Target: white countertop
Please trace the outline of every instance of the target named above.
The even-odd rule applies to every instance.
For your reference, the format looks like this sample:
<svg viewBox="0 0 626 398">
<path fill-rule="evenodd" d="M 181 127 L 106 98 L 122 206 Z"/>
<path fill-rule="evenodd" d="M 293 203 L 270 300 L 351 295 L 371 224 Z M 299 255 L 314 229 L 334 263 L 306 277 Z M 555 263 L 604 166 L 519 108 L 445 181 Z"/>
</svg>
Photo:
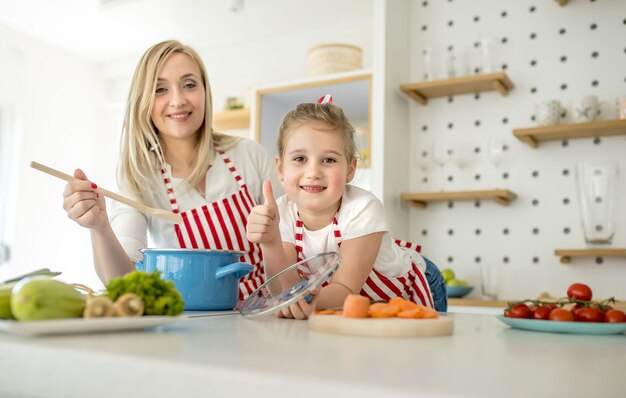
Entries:
<svg viewBox="0 0 626 398">
<path fill-rule="evenodd" d="M 454 313 L 455 330 L 452 336 L 405 338 L 373 338 L 326 334 L 307 330 L 307 322 L 280 319 L 246 320 L 237 315 L 190 319 L 180 323 L 140 332 L 71 335 L 50 337 L 22 337 L 0 334 L 0 396 L 62 398 L 81 397 L 200 397 L 204 398 L 258 396 L 263 397 L 390 397 L 394 396 L 415 397 L 504 397 L 624 397 L 624 372 L 626 368 L 626 335 L 590 336 L 533 332 L 510 329 L 492 315 Z"/>
</svg>

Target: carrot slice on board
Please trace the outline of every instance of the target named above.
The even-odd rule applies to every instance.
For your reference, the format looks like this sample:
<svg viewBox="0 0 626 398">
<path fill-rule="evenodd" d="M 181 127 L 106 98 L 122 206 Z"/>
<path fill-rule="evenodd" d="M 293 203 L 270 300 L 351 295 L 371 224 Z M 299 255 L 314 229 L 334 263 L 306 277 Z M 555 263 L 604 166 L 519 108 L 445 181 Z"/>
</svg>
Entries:
<svg viewBox="0 0 626 398">
<path fill-rule="evenodd" d="M 400 311 L 397 315 L 397 317 L 401 318 L 412 319 L 417 319 L 424 318 L 425 314 L 425 311 L 419 306 L 417 304 L 415 308 Z"/>
<path fill-rule="evenodd" d="M 367 318 L 368 314 L 370 300 L 367 297 L 356 294 L 350 294 L 344 299 L 343 312 L 343 316 L 347 318 Z"/>
<path fill-rule="evenodd" d="M 423 307 L 424 311 L 424 318 L 427 319 L 434 319 L 439 317 L 438 313 L 433 309 L 431 308 Z"/>
<path fill-rule="evenodd" d="M 375 318 L 387 318 L 394 317 L 400 312 L 400 308 L 396 305 L 389 304 L 385 303 L 376 303 L 369 306 L 369 313 L 370 317 Z"/>
<path fill-rule="evenodd" d="M 335 313 L 335 311 L 331 309 L 320 309 L 322 310 L 317 310 L 316 309 L 315 314 L 322 315 L 330 315 Z"/>
<path fill-rule="evenodd" d="M 418 307 L 418 304 L 415 303 L 411 301 L 409 301 L 401 297 L 395 297 L 389 300 L 389 304 L 398 306 L 400 309 L 402 311 L 414 309 Z"/>
</svg>

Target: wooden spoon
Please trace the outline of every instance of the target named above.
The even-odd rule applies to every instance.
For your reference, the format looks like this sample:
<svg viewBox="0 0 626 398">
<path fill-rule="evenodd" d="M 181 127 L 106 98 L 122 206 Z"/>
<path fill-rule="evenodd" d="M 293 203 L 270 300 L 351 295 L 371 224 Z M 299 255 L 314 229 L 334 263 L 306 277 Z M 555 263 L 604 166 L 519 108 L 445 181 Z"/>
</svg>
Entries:
<svg viewBox="0 0 626 398">
<path fill-rule="evenodd" d="M 175 224 L 178 224 L 183 222 L 181 215 L 166 210 L 149 207 L 138 202 L 102 188 L 98 186 L 95 191 L 105 196 L 134 208 L 146 214 L 161 220 Z M 69 182 L 74 180 L 77 178 L 36 162 L 32 161 L 29 165 L 33 168 Z"/>
</svg>

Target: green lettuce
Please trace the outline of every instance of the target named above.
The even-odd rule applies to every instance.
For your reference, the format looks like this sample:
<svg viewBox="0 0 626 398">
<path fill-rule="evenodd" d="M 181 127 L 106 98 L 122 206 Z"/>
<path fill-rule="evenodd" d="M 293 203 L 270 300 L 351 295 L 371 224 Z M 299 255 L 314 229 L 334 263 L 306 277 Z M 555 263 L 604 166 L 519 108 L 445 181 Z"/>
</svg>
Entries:
<svg viewBox="0 0 626 398">
<path fill-rule="evenodd" d="M 133 271 L 123 276 L 111 279 L 106 285 L 106 294 L 110 299 L 114 301 L 119 297 L 126 293 L 133 293 L 139 296 L 143 300 L 145 308 L 144 315 L 177 315 L 182 313 L 184 308 L 184 302 L 179 292 L 171 281 L 166 281 L 161 278 L 159 272 L 155 271 L 151 273 L 140 271 Z"/>
</svg>

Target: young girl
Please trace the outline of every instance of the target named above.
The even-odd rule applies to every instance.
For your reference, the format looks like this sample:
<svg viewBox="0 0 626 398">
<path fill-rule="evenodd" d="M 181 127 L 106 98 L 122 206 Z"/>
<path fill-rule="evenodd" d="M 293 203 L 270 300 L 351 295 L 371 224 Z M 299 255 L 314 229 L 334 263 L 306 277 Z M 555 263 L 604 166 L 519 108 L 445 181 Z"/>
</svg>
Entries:
<svg viewBox="0 0 626 398">
<path fill-rule="evenodd" d="M 135 261 L 141 258 L 140 248 L 147 248 L 147 231 L 157 247 L 238 250 L 245 252 L 241 259 L 254 265 L 254 271 L 242 279 L 240 286 L 240 299 L 252 292 L 263 282 L 262 255 L 259 245 L 247 241 L 245 227 L 249 211 L 262 200 L 262 185 L 264 180 L 273 180 L 277 189 L 281 189 L 271 159 L 258 143 L 221 134 L 212 130 L 212 99 L 207 73 L 200 56 L 191 48 L 173 40 L 156 44 L 146 51 L 137 65 L 131 84 L 122 134 L 118 181 L 122 193 L 148 205 L 181 214 L 184 223 L 174 225 L 156 219 L 127 206 L 113 202 L 110 220 L 103 197 L 96 194 L 96 187 L 79 168 L 74 172 L 75 180 L 68 183 L 64 192 L 64 208 L 71 219 L 90 230 L 96 272 L 105 284 L 110 278 L 133 271 Z"/>
<path fill-rule="evenodd" d="M 266 181 L 263 187 L 265 203 L 253 209 L 248 219 L 247 233 L 249 241 L 261 243 L 267 275 L 272 276 L 297 261 L 322 252 L 338 251 L 342 258 L 342 264 L 330 281 L 309 304 L 303 299 L 287 308 L 277 315 L 288 318 L 305 319 L 316 308 L 340 307 L 348 294 L 359 293 L 373 300 L 386 300 L 398 296 L 441 311 L 447 310 L 445 285 L 441 274 L 435 265 L 420 255 L 410 243 L 395 241 L 388 233 L 384 209 L 381 202 L 370 192 L 349 184 L 354 176 L 356 168 L 354 129 L 339 107 L 332 105 L 330 96 L 325 96 L 316 103 L 301 104 L 285 116 L 279 131 L 276 165 L 286 194 L 275 201 L 270 184 Z M 279 280 L 284 290 L 301 280 L 295 271 Z"/>
</svg>

